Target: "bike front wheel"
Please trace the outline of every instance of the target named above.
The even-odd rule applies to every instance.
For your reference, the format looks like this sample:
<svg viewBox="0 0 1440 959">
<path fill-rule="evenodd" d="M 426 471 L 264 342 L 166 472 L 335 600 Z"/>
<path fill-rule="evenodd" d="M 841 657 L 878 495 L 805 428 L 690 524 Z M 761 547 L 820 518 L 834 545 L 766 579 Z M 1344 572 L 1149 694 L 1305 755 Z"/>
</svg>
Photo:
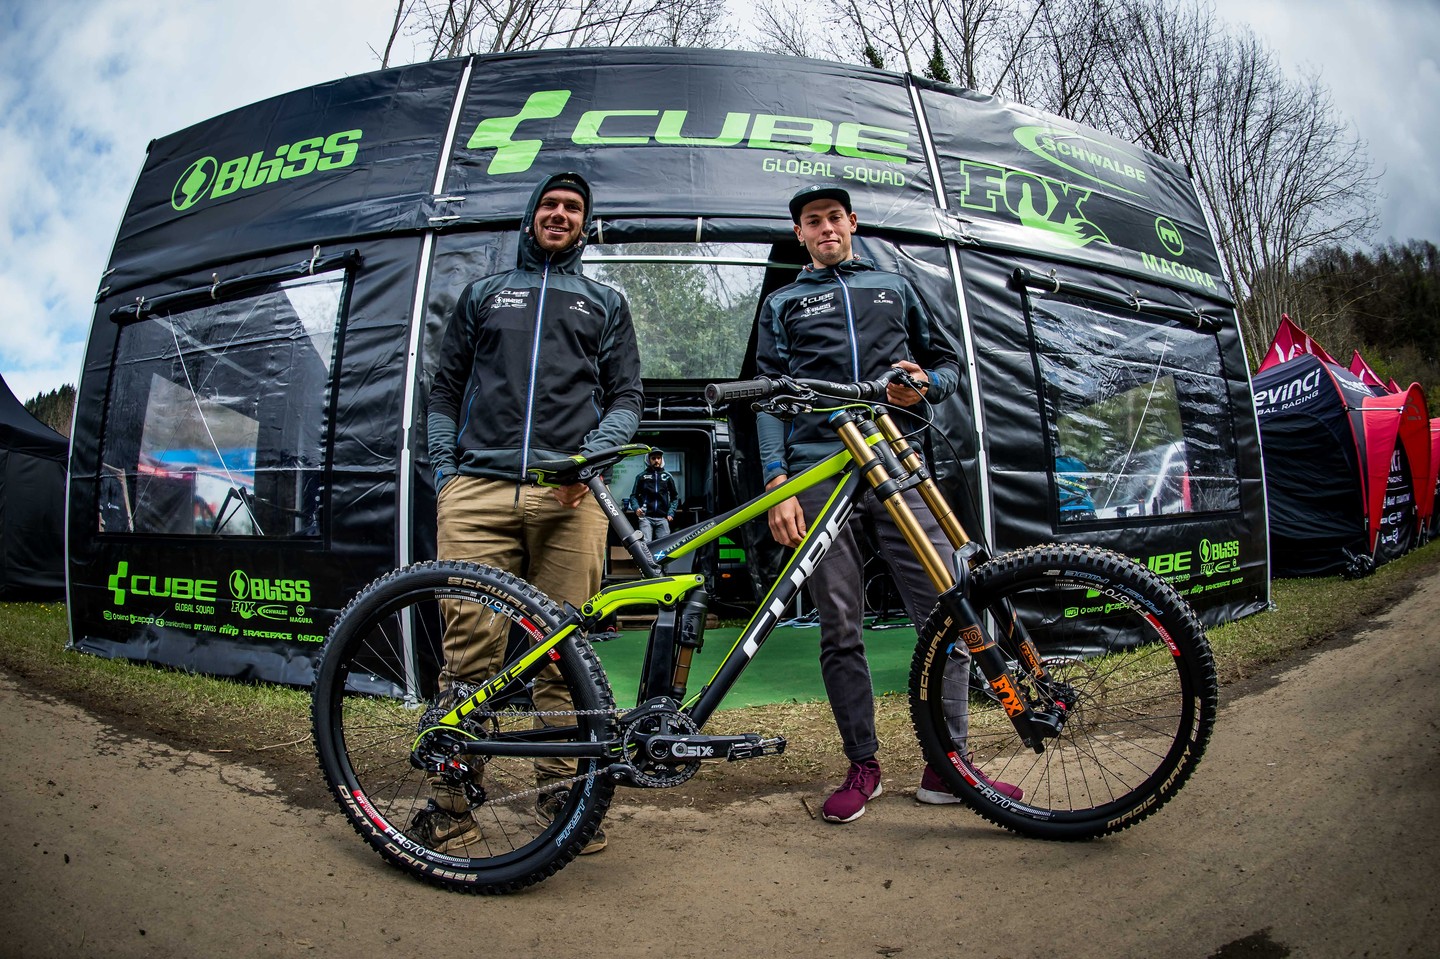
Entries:
<svg viewBox="0 0 1440 959">
<path fill-rule="evenodd" d="M 593 839 L 615 789 L 598 758 L 572 759 L 559 788 L 540 792 L 537 759 L 524 755 L 460 755 L 464 775 L 438 776 L 420 737 L 475 687 L 440 690 L 445 623 L 502 630 L 519 649 L 555 629 L 560 610 L 533 586 L 505 572 L 465 562 L 420 563 L 388 574 L 363 589 L 340 613 L 323 648 L 313 688 L 312 723 L 320 769 L 339 806 L 355 830 L 387 861 L 426 881 L 464 892 L 495 893 L 514 891 L 544 879 L 575 857 Z M 578 633 L 558 644 L 546 702 L 560 689 L 572 708 L 539 710 L 532 700 L 535 678 L 517 680 L 445 733 L 446 741 L 603 743 L 612 737 L 614 708 L 607 680 L 586 636 Z M 543 781 L 555 785 L 553 760 Z"/>
<path fill-rule="evenodd" d="M 958 643 L 965 650 L 960 624 L 939 609 L 921 631 L 910 679 L 912 719 L 927 763 L 953 794 L 986 819 L 1023 835 L 1056 840 L 1085 839 L 1120 831 L 1151 815 L 1176 794 L 1194 770 L 1209 740 L 1218 704 L 1215 666 L 1201 624 L 1187 603 L 1159 576 L 1117 553 L 1083 546 L 1052 545 L 1015 550 L 981 566 L 972 572 L 971 597 L 974 608 L 988 615 L 986 629 L 1005 650 L 1018 693 L 1032 708 L 1064 715 L 1059 733 L 1042 739 L 1041 753 L 1026 745 L 1001 703 L 982 680 L 966 684 L 962 671 L 942 667 Z M 1039 682 L 1022 667 L 1018 650 L 1007 647 L 1004 624 L 1017 615 L 1039 650 L 1048 682 Z"/>
</svg>

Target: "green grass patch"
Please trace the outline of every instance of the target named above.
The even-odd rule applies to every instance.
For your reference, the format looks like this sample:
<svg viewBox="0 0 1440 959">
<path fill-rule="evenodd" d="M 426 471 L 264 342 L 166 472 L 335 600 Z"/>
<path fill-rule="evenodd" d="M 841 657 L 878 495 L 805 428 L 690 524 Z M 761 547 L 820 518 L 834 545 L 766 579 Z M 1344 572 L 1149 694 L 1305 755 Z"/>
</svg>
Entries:
<svg viewBox="0 0 1440 959">
<path fill-rule="evenodd" d="M 173 669 L 99 658 L 67 650 L 68 628 L 63 603 L 0 603 L 0 668 L 29 688 L 75 702 L 111 723 L 192 748 L 233 753 L 247 761 L 271 765 L 291 762 L 313 778 L 306 690 L 221 680 Z M 1359 582 L 1332 578 L 1276 581 L 1272 588 L 1273 609 L 1208 631 L 1223 686 L 1262 674 L 1293 655 L 1329 637 L 1370 624 L 1440 566 L 1439 541 L 1415 551 Z M 778 775 L 804 779 L 840 762 L 839 742 L 819 680 L 817 629 L 782 629 L 770 638 L 732 693 L 731 707 L 711 720 L 714 732 L 751 731 L 782 733 L 791 739 L 791 750 L 777 761 Z M 878 691 L 877 712 L 882 746 L 915 751 L 904 690 L 915 636 L 909 628 L 867 633 L 867 644 Z M 637 632 L 597 646 L 622 707 L 634 701 L 645 633 Z M 737 628 L 711 630 L 691 674 L 690 693 L 698 691 L 731 648 Z"/>
</svg>

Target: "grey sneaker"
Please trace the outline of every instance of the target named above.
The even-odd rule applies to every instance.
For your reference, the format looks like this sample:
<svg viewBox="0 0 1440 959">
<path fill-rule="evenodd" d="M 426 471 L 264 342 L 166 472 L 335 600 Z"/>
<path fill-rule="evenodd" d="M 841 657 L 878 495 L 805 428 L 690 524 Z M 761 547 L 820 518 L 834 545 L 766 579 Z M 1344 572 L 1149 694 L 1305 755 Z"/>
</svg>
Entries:
<svg viewBox="0 0 1440 959">
<path fill-rule="evenodd" d="M 467 853 L 471 844 L 480 842 L 482 837 L 478 826 L 469 810 L 455 814 L 443 808 L 430 799 L 425 808 L 416 812 L 411 820 L 407 831 L 413 839 L 438 852 L 450 855 L 461 855 Z"/>
<path fill-rule="evenodd" d="M 536 820 L 543 825 L 548 825 L 562 812 L 569 798 L 569 789 L 563 788 L 543 793 L 536 800 Z M 580 852 L 580 856 L 597 853 L 606 847 L 607 839 L 602 825 L 598 826 L 594 834 L 584 848 Z"/>
</svg>

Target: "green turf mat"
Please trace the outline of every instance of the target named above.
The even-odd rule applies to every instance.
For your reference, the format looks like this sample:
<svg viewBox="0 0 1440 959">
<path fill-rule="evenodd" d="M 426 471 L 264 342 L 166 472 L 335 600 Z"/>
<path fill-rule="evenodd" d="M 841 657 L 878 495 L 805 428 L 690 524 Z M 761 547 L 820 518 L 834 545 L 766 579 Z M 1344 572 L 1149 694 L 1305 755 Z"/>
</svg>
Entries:
<svg viewBox="0 0 1440 959">
<path fill-rule="evenodd" d="M 819 701 L 825 698 L 818 660 L 819 629 L 812 627 L 776 627 L 724 701 L 724 708 L 794 701 Z M 866 650 L 876 693 L 903 692 L 907 687 L 911 660 L 915 644 L 915 631 L 911 626 L 864 630 Z M 649 630 L 623 631 L 615 639 L 595 645 L 621 709 L 634 705 Z M 693 660 L 687 692 L 691 697 L 709 682 L 739 635 L 739 628 L 714 628 L 706 631 L 704 646 Z"/>
</svg>

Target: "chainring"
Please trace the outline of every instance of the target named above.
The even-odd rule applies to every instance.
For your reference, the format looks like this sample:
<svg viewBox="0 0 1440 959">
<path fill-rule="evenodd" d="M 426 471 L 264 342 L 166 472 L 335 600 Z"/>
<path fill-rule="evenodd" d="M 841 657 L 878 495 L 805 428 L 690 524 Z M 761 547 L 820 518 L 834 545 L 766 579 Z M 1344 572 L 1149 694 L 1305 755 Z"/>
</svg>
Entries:
<svg viewBox="0 0 1440 959">
<path fill-rule="evenodd" d="M 673 759 L 658 760 L 650 756 L 638 739 L 642 735 L 663 734 L 672 735 L 694 735 L 699 733 L 698 727 L 689 716 L 677 710 L 655 710 L 622 727 L 622 752 L 635 771 L 629 776 L 635 785 L 645 788 L 669 788 L 680 785 L 692 778 L 700 768 L 702 762 L 698 759 L 681 761 Z"/>
</svg>

